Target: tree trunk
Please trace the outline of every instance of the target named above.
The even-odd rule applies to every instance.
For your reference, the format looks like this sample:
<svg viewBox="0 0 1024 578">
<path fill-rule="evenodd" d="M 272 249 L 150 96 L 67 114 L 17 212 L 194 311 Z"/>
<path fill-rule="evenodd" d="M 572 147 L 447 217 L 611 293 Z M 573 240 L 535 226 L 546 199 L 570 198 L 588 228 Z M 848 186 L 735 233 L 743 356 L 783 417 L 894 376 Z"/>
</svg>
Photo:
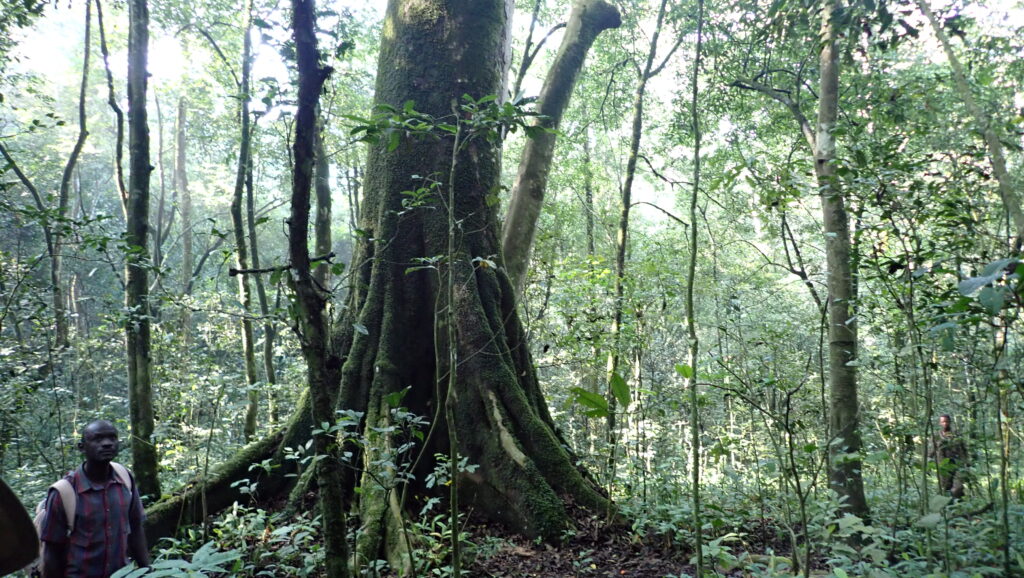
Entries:
<svg viewBox="0 0 1024 578">
<path fill-rule="evenodd" d="M 152 436 L 154 424 L 151 384 L 150 325 L 148 283 L 149 251 L 148 247 L 150 190 L 149 181 L 151 172 L 146 105 L 148 45 L 148 8 L 145 0 L 129 0 L 128 90 L 129 151 L 130 173 L 128 192 L 126 243 L 126 300 L 127 318 L 125 322 L 133 465 L 140 493 L 144 495 L 160 496 L 160 489 L 157 471 L 158 459 Z"/>
<path fill-rule="evenodd" d="M 329 352 L 330 339 L 326 309 L 328 293 L 316 282 L 311 266 L 308 242 L 311 198 L 314 176 L 316 132 L 319 94 L 331 70 L 320 65 L 316 36 L 314 0 L 292 0 L 293 37 L 296 47 L 298 78 L 298 103 L 295 119 L 295 135 L 292 147 L 294 162 L 292 185 L 291 215 L 288 223 L 290 264 L 292 269 L 287 280 L 294 293 L 296 330 L 307 367 L 307 376 L 313 422 L 319 428 L 313 436 L 316 454 L 320 458 L 316 463 L 317 482 L 319 487 L 327 574 L 329 578 L 348 577 L 347 521 L 342 488 L 342 467 L 336 438 L 327 425 L 335 422 L 334 404 L 336 399 L 338 362 Z"/>
<path fill-rule="evenodd" d="M 192 198 L 188 187 L 187 166 L 187 148 L 186 131 L 187 105 L 185 99 L 179 98 L 176 128 L 176 155 L 174 173 L 174 180 L 176 192 L 179 200 L 179 209 L 181 214 L 182 240 L 182 255 L 181 278 L 182 296 L 186 295 L 185 288 L 190 287 L 194 262 L 192 220 Z M 182 307 L 180 323 L 183 340 L 186 346 L 191 342 L 191 311 L 187 304 Z"/>
<path fill-rule="evenodd" d="M 664 66 L 665 60 L 656 72 L 654 63 L 657 54 L 658 40 L 666 14 L 667 0 L 662 0 L 644 66 L 639 75 L 634 97 L 633 115 L 629 151 L 624 181 L 622 186 L 620 214 L 616 240 L 616 246 L 614 278 L 615 282 L 612 324 L 610 330 L 611 347 L 608 355 L 606 376 L 608 385 L 607 395 L 609 407 L 607 419 L 607 439 L 611 450 L 608 460 L 608 480 L 613 482 L 615 459 L 614 450 L 616 438 L 616 397 L 612 391 L 613 380 L 619 379 L 620 351 L 620 338 L 623 320 L 624 302 L 624 288 L 629 221 L 632 204 L 631 198 L 643 129 L 644 103 L 647 82 Z"/>
<path fill-rule="evenodd" d="M 691 471 L 694 534 L 695 538 L 695 576 L 702 576 L 704 567 L 700 479 L 700 431 L 698 385 L 699 338 L 697 331 L 694 297 L 698 242 L 698 200 L 701 183 L 701 151 L 702 137 L 698 106 L 699 82 L 702 56 L 704 14 L 704 0 L 697 0 L 697 32 L 692 84 L 691 107 L 692 124 L 694 135 L 694 156 L 693 183 L 689 211 L 690 226 L 689 235 L 689 256 L 685 298 L 688 335 L 689 339 L 688 352 L 689 375 L 687 378 L 690 395 Z"/>
<path fill-rule="evenodd" d="M 269 393 L 268 398 L 268 417 L 271 425 L 277 425 L 279 418 L 276 387 L 276 373 L 274 361 L 274 346 L 276 334 L 275 324 L 270 314 L 268 298 L 264 282 L 261 276 L 255 275 L 252 280 L 255 285 L 260 314 L 264 321 L 263 326 L 263 337 L 262 358 L 265 377 L 266 389 Z M 246 174 L 246 215 L 250 252 L 250 260 L 253 268 L 260 269 L 261 265 L 256 220 L 255 196 L 253 182 L 253 163 L 249 162 Z"/>
<path fill-rule="evenodd" d="M 841 9 L 839 0 L 826 4 L 822 13 L 818 123 L 814 150 L 816 175 L 821 198 L 826 244 L 829 327 L 830 427 L 833 438 L 830 448 L 832 454 L 830 478 L 832 488 L 846 498 L 845 509 L 851 513 L 866 519 L 869 515 L 861 474 L 862 464 L 860 457 L 861 441 L 858 429 L 859 410 L 856 373 L 857 323 L 851 312 L 855 298 L 850 256 L 850 232 L 843 191 L 835 172 L 835 142 L 833 133 L 838 115 L 838 84 L 839 76 L 836 21 Z"/>
<path fill-rule="evenodd" d="M 236 262 L 238 269 L 245 271 L 249 268 L 248 244 L 246 237 L 246 225 L 243 215 L 244 194 L 251 163 L 251 132 L 249 106 L 251 55 L 251 41 L 249 32 L 252 7 L 251 2 L 246 4 L 246 24 L 244 28 L 243 51 L 241 69 L 241 78 L 238 85 L 240 105 L 239 110 L 240 136 L 239 153 L 234 190 L 230 210 L 236 248 Z M 248 274 L 237 274 L 239 289 L 239 300 L 242 306 L 242 314 L 240 328 L 248 398 L 243 428 L 244 439 L 249 443 L 255 435 L 259 399 L 257 387 L 258 378 L 254 347 L 254 339 L 252 321 L 250 317 L 252 298 Z"/>
<path fill-rule="evenodd" d="M 315 149 L 315 180 L 316 214 L 314 224 L 315 254 L 319 256 L 327 255 L 332 249 L 331 221 L 332 209 L 332 201 L 330 183 L 330 165 L 326 153 L 323 137 L 323 133 L 326 128 L 322 126 L 316 132 Z M 330 263 L 325 259 L 315 268 L 314 277 L 317 283 L 325 290 L 329 289 L 328 285 L 330 281 Z"/>
<path fill-rule="evenodd" d="M 957 91 L 983 135 L 989 154 L 990 160 L 1002 202 L 1013 223 L 1015 236 L 1012 245 L 1014 251 L 1019 251 L 1024 240 L 1024 214 L 1012 178 L 1007 169 L 1001 141 L 993 126 L 992 120 L 985 114 L 975 98 L 968 83 L 963 67 L 952 47 L 947 36 L 931 10 L 927 0 L 918 0 L 917 4 L 928 20 L 936 36 L 941 43 L 952 68 Z"/>
<path fill-rule="evenodd" d="M 484 201 L 499 182 L 499 150 L 483 138 L 470 139 L 456 154 L 451 137 L 404 141 L 394 150 L 372 146 L 366 176 L 361 228 L 368 233 L 357 245 L 349 304 L 336 343 L 343 359 L 340 407 L 365 413 L 362 425 L 367 434 L 392 422 L 388 397 L 407 389 L 402 406 L 437 423 L 420 450 L 424 457 L 412 472 L 419 487 L 434 467 L 433 454 L 449 454 L 447 426 L 440 413 L 448 388 L 436 361 L 449 359 L 441 338 L 448 331 L 434 315 L 441 288 L 436 269 L 406 270 L 426 259 L 448 254 L 446 189 L 441 186 L 425 207 L 402 211 L 403 192 L 423 187 L 422 174 L 443 184 L 454 183 L 455 219 L 460 224 L 454 259 L 446 264 L 458 288 L 452 307 L 456 326 L 458 370 L 453 410 L 457 417 L 458 454 L 481 468 L 460 478 L 462 501 L 485 519 L 502 522 L 527 535 L 555 540 L 568 525 L 570 516 L 562 499 L 599 511 L 608 507 L 589 477 L 577 469 L 554 430 L 538 384 L 507 276 L 485 262 L 499 252 L 495 211 Z M 510 5 L 502 0 L 418 1 L 392 0 L 387 11 L 377 85 L 377 103 L 399 107 L 412 100 L 417 110 L 439 119 L 451 117 L 454 103 L 465 94 L 475 99 L 501 93 L 508 60 L 507 45 Z M 376 448 L 363 457 L 364 474 L 360 480 L 359 509 L 366 536 L 358 552 L 373 559 L 384 551 L 395 552 L 401 512 L 392 492 L 373 481 L 387 473 L 372 461 L 387 450 Z M 400 439 L 380 439 L 396 448 Z"/>
<path fill-rule="evenodd" d="M 518 175 L 512 190 L 510 202 L 502 234 L 503 261 L 517 295 L 522 293 L 541 208 L 551 167 L 556 140 L 555 132 L 544 132 L 528 140 L 522 152 Z M 621 20 L 618 10 L 603 0 L 577 0 L 574 4 L 562 44 L 545 80 L 537 105 L 537 111 L 542 117 L 537 123 L 545 128 L 557 129 L 589 50 L 597 36 L 604 30 L 621 26 Z"/>
<path fill-rule="evenodd" d="M 450 271 L 456 276 L 454 307 L 458 370 L 452 411 L 456 414 L 458 454 L 480 469 L 460 473 L 460 500 L 477 515 L 533 537 L 556 540 L 570 524 L 569 504 L 604 513 L 610 505 L 556 433 L 540 390 L 508 277 L 486 261 L 498 253 L 498 230 L 495 212 L 486 201 L 499 179 L 499 149 L 485 138 L 470 139 L 454 159 L 452 138 L 403 140 L 394 151 L 378 145 L 371 149 L 361 227 L 364 231 L 353 259 L 352 281 L 342 322 L 330 336 L 326 330 L 326 294 L 313 282 L 307 242 L 314 160 L 315 102 L 326 72 L 318 67 L 312 37 L 311 5 L 295 2 L 300 83 L 294 152 L 293 211 L 289 225 L 290 281 L 295 292 L 298 335 L 308 366 L 309 395 L 303 397 L 287 428 L 248 447 L 207 483 L 198 483 L 147 511 L 151 540 L 242 498 L 232 481 L 251 476 L 247 465 L 269 459 L 276 467 L 260 481 L 260 500 L 268 500 L 291 487 L 296 461 L 284 459 L 283 448 L 304 445 L 315 425 L 335 422 L 335 408 L 362 413 L 358 436 L 378 443 L 355 449 L 350 462 L 337 459 L 332 436 L 317 436 L 318 472 L 330 573 L 341 576 L 344 554 L 345 496 L 356 501 L 362 527 L 360 554 L 374 560 L 400 551 L 401 506 L 393 486 L 384 489 L 377 481 L 397 473 L 374 461 L 402 443 L 416 439 L 378 432 L 392 422 L 393 395 L 409 389 L 400 402 L 407 413 L 428 418 L 433 431 L 415 447 L 423 456 L 410 470 L 416 495 L 426 494 L 425 477 L 435 470 L 434 454 L 448 452 L 447 421 L 440 416 L 449 389 L 442 374 L 449 352 L 436 332 L 447 333 L 435 316 L 442 286 L 435 270 L 424 268 L 406 273 L 409 268 L 448 252 L 448 214 L 439 200 L 449 192 L 442 187 L 426 206 L 404 211 L 402 193 L 423 185 L 417 174 L 454 185 L 455 220 L 460 226 Z M 459 0 L 455 2 L 392 0 L 387 12 L 377 89 L 378 102 L 400 107 L 407 101 L 436 118 L 450 117 L 453 101 L 468 93 L 475 99 L 501 93 L 507 58 L 510 5 L 503 0 Z M 343 474 L 343 488 L 333 481 Z"/>
<path fill-rule="evenodd" d="M 113 77 L 109 60 L 109 51 L 107 46 L 101 0 L 94 0 L 97 8 L 97 22 L 100 35 L 100 47 L 104 62 L 104 67 L 107 83 L 108 105 L 114 113 L 116 120 L 115 157 L 114 164 L 116 185 L 123 214 L 127 222 L 128 216 L 128 190 L 125 184 L 123 169 L 124 123 L 124 114 L 119 105 L 114 90 Z"/>
</svg>

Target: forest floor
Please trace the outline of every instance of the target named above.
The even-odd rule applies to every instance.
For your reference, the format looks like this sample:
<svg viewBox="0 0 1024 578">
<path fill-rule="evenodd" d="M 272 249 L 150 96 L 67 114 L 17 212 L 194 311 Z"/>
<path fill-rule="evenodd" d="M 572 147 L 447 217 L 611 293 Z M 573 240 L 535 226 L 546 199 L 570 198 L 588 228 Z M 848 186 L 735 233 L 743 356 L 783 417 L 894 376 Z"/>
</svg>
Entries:
<svg viewBox="0 0 1024 578">
<path fill-rule="evenodd" d="M 493 544 L 493 550 L 481 555 L 466 568 L 467 574 L 476 578 L 511 578 L 542 577 L 546 578 L 593 577 L 661 578 L 694 575 L 695 569 L 691 561 L 694 552 L 682 549 L 664 537 L 656 536 L 640 537 L 623 527 L 612 528 L 596 520 L 576 519 L 576 532 L 562 545 L 539 544 L 514 534 L 509 534 L 488 525 L 470 525 L 471 541 L 477 544 Z M 785 546 L 773 539 L 759 540 L 754 536 L 765 533 L 755 531 L 745 542 L 744 546 L 761 552 L 785 550 Z M 716 567 L 719 576 L 744 576 L 744 572 L 738 568 L 728 569 Z"/>
<path fill-rule="evenodd" d="M 482 532 L 488 532 L 487 537 L 498 545 L 492 554 L 480 557 L 467 568 L 468 574 L 475 577 L 542 577 L 549 578 L 572 577 L 602 577 L 661 578 L 667 576 L 693 575 L 693 567 L 686 562 L 691 555 L 655 542 L 647 543 L 630 539 L 625 533 L 595 532 L 578 533 L 563 545 L 539 544 L 514 535 L 498 535 L 489 529 L 479 527 L 474 529 L 474 540 L 480 543 Z"/>
</svg>

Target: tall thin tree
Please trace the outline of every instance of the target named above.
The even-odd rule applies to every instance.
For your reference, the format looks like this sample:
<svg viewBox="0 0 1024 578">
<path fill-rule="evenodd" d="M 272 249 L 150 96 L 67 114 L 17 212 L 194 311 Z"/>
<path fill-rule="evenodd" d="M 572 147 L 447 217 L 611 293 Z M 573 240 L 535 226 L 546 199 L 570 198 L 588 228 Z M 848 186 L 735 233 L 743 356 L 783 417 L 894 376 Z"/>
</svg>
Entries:
<svg viewBox="0 0 1024 578">
<path fill-rule="evenodd" d="M 154 424 L 151 360 L 151 316 L 149 310 L 148 271 L 151 265 L 148 246 L 149 230 L 150 178 L 151 173 L 149 132 L 147 120 L 147 74 L 149 34 L 149 14 L 146 0 L 129 0 L 128 89 L 128 135 L 130 168 L 127 209 L 126 249 L 126 317 L 125 321 L 132 456 L 135 474 L 140 492 L 145 495 L 160 496 L 156 447 L 152 439 Z"/>
<path fill-rule="evenodd" d="M 252 162 L 251 143 L 252 135 L 249 100 L 252 43 L 250 32 L 253 8 L 251 0 L 244 5 L 243 48 L 240 78 L 238 84 L 240 140 L 235 182 L 230 210 L 235 242 L 236 263 L 239 270 L 247 270 L 249 266 L 249 242 L 246 235 L 246 222 L 244 215 L 246 185 Z M 238 274 L 238 294 L 242 309 L 240 327 L 247 392 L 247 403 L 242 432 L 247 442 L 255 435 L 258 412 L 259 393 L 257 389 L 258 377 L 255 355 L 255 343 L 252 320 L 250 314 L 252 307 L 252 292 L 247 274 Z"/>
<path fill-rule="evenodd" d="M 828 318 L 830 397 L 831 464 L 830 479 L 832 488 L 846 500 L 844 506 L 846 510 L 865 519 L 869 514 L 861 473 L 862 463 L 859 455 L 862 445 L 858 427 L 859 413 L 856 364 L 857 354 L 857 321 L 852 312 L 855 298 L 850 253 L 850 233 L 843 186 L 835 171 L 836 152 L 835 131 L 838 115 L 839 93 L 839 53 L 837 45 L 842 9 L 841 0 L 829 0 L 822 6 L 819 63 L 820 76 L 817 127 L 814 144 L 815 173 L 821 201 L 825 234 L 828 296 Z"/>
</svg>

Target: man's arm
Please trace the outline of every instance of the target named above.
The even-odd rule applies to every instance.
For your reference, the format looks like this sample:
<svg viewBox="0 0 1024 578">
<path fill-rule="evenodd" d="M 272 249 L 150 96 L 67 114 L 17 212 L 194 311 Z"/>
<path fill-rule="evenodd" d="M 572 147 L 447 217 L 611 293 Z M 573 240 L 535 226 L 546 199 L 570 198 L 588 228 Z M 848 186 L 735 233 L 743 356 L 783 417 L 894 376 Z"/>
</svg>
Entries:
<svg viewBox="0 0 1024 578">
<path fill-rule="evenodd" d="M 66 569 L 67 553 L 68 547 L 67 543 L 54 543 L 48 542 L 43 550 L 45 551 L 42 567 L 42 578 L 64 578 L 66 575 Z"/>
<path fill-rule="evenodd" d="M 143 567 L 150 566 L 151 562 L 145 533 L 144 522 L 145 519 L 140 497 L 137 488 L 133 487 L 132 494 L 132 502 L 129 512 L 129 522 L 131 531 L 129 536 L 128 545 L 128 553 L 130 558 L 134 560 L 139 567 Z"/>
<path fill-rule="evenodd" d="M 41 572 L 43 578 L 64 578 L 66 574 L 68 543 L 67 535 L 68 525 L 60 493 L 53 488 L 48 493 L 46 508 L 46 516 L 41 525 L 41 538 L 45 543 Z"/>
</svg>

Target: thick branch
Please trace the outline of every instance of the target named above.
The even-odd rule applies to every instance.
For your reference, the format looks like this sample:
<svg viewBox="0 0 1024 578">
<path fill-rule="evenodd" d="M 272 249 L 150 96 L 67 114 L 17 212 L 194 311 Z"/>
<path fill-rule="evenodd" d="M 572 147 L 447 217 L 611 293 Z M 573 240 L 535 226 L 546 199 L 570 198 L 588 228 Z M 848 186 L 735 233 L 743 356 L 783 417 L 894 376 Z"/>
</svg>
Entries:
<svg viewBox="0 0 1024 578">
<path fill-rule="evenodd" d="M 982 132 L 989 154 L 994 174 L 997 180 L 1001 199 L 1013 222 L 1015 230 L 1014 249 L 1019 251 L 1024 240 L 1024 216 L 1018 196 L 1013 187 L 1012 177 L 1008 173 L 1001 143 L 990 119 L 985 115 L 970 89 L 963 67 L 952 47 L 947 36 L 931 10 L 926 0 L 918 0 L 917 4 L 929 21 L 944 50 L 953 70 L 953 74 L 959 95 Z"/>
<path fill-rule="evenodd" d="M 555 133 L 546 132 L 528 141 L 523 151 L 502 235 L 504 264 L 518 295 L 522 292 L 539 216 L 551 166 L 556 139 Z M 557 128 L 567 106 L 587 53 L 598 35 L 604 30 L 621 26 L 621 18 L 617 9 L 603 0 L 578 0 L 574 5 L 562 44 L 545 80 L 538 103 L 539 125 L 552 129 Z"/>
<path fill-rule="evenodd" d="M 816 140 L 815 134 L 813 128 L 807 118 L 800 109 L 799 105 L 791 98 L 788 91 L 775 88 L 768 85 L 751 80 L 736 80 L 729 85 L 731 86 L 743 89 L 755 91 L 763 94 L 784 105 L 791 113 L 798 124 L 801 132 L 807 141 L 812 150 L 814 149 Z"/>
</svg>

